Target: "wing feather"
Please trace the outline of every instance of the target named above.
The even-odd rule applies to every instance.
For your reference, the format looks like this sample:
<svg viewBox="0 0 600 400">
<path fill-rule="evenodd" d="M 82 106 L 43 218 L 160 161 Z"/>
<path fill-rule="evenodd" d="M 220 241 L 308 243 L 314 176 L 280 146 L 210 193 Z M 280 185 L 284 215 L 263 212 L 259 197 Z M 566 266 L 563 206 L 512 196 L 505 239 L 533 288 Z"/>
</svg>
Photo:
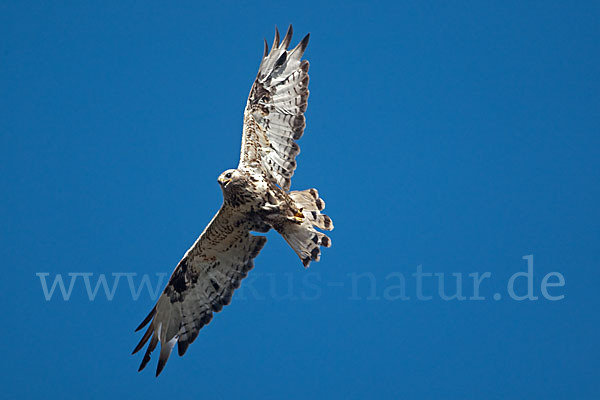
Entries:
<svg viewBox="0 0 600 400">
<path fill-rule="evenodd" d="M 249 233 L 253 228 L 251 222 L 243 220 L 243 216 L 233 213 L 224 205 L 176 267 L 165 289 L 159 298 L 156 305 L 136 330 L 142 329 L 145 325 L 149 324 L 148 328 L 133 352 L 134 354 L 143 348 L 146 343 L 150 341 L 139 369 L 141 371 L 150 360 L 150 356 L 160 341 L 161 347 L 156 373 L 157 377 L 164 367 L 173 349 L 178 344 L 178 355 L 183 355 L 189 346 L 196 338 L 201 328 L 210 322 L 214 312 L 218 312 L 226 305 L 230 303 L 234 290 L 240 286 L 241 281 L 254 266 L 253 260 L 258 254 L 266 242 L 266 238 L 262 236 L 255 236 Z"/>
<path fill-rule="evenodd" d="M 268 45 L 265 40 L 265 50 L 256 79 L 251 89 L 244 113 L 244 125 L 239 169 L 258 170 L 268 177 L 271 181 L 287 191 L 290 189 L 291 179 L 296 168 L 296 156 L 301 152 L 296 142 L 303 134 L 305 126 L 304 113 L 307 107 L 309 78 L 308 74 L 309 62 L 301 59 L 308 44 L 310 33 L 292 50 L 288 50 L 293 32 L 291 24 L 281 43 L 277 27 L 272 49 L 268 52 Z"/>
</svg>

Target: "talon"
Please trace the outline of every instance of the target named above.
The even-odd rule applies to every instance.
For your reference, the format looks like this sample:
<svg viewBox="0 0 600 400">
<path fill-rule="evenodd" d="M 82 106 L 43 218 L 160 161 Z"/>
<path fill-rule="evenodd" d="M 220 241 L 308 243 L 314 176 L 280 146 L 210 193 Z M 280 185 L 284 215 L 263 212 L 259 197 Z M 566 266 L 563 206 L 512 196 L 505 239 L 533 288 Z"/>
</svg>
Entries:
<svg viewBox="0 0 600 400">
<path fill-rule="evenodd" d="M 298 210 L 294 216 L 294 220 L 301 223 L 304 219 L 305 218 L 303 213 L 302 212 L 303 209 L 302 208 Z"/>
</svg>

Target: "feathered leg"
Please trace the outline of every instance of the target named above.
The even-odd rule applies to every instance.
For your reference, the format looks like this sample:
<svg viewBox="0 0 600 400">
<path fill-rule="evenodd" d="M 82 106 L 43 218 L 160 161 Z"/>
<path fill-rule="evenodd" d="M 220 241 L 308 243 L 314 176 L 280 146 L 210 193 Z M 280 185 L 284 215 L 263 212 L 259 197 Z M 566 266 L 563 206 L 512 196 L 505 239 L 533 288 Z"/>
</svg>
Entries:
<svg viewBox="0 0 600 400">
<path fill-rule="evenodd" d="M 280 233 L 301 259 L 304 266 L 308 267 L 311 261 L 319 261 L 320 257 L 320 246 L 331 247 L 331 241 L 328 236 L 316 230 L 315 227 L 324 230 L 333 230 L 333 224 L 330 217 L 320 212 L 324 209 L 325 204 L 323 200 L 319 198 L 316 188 L 302 191 L 293 191 L 288 194 L 295 207 L 288 207 L 280 212 L 276 217 L 272 217 L 271 221 L 274 228 Z"/>
</svg>

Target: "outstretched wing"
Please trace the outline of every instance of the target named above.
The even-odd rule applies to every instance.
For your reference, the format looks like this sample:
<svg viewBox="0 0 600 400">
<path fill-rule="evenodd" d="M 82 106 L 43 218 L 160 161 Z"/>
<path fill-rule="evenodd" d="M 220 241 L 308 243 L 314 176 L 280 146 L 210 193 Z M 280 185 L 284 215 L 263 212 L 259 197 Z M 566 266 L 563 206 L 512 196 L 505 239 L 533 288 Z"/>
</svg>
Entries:
<svg viewBox="0 0 600 400">
<path fill-rule="evenodd" d="M 301 150 L 296 142 L 302 135 L 305 127 L 304 113 L 307 106 L 309 77 L 308 72 L 309 64 L 307 60 L 300 60 L 308 44 L 309 34 L 292 50 L 287 50 L 291 40 L 293 30 L 291 24 L 281 44 L 277 28 L 272 49 L 269 53 L 266 39 L 264 55 L 255 81 L 251 89 L 245 110 L 242 145 L 239 169 L 259 170 L 267 176 L 271 181 L 287 191 L 290 189 L 291 178 L 296 167 L 295 158 Z"/>
<path fill-rule="evenodd" d="M 176 267 L 164 291 L 149 314 L 136 330 L 142 329 L 146 324 L 151 323 L 133 353 L 137 352 L 150 340 L 148 347 L 139 369 L 141 371 L 149 361 L 152 352 L 160 341 L 161 346 L 156 375 L 160 374 L 174 346 L 178 343 L 178 352 L 180 356 L 184 354 L 187 348 L 197 337 L 200 329 L 212 319 L 213 313 L 221 310 L 223 306 L 229 304 L 234 290 L 239 287 L 241 281 L 253 267 L 253 260 L 258 254 L 266 242 L 266 237 L 253 235 L 248 232 L 253 228 L 248 221 L 241 220 L 239 214 L 234 214 L 224 205 Z"/>
</svg>

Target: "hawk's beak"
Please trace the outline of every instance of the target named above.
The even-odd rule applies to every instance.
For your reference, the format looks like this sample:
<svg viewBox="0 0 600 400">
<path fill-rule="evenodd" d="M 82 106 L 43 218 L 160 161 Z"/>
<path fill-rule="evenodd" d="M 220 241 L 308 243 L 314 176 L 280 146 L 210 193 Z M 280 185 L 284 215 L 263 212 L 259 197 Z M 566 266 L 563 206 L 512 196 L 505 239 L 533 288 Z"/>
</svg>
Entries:
<svg viewBox="0 0 600 400">
<path fill-rule="evenodd" d="M 220 177 L 219 176 L 218 181 L 221 185 L 225 187 L 227 184 L 231 182 L 231 179 L 226 179 L 222 177 Z"/>
</svg>

